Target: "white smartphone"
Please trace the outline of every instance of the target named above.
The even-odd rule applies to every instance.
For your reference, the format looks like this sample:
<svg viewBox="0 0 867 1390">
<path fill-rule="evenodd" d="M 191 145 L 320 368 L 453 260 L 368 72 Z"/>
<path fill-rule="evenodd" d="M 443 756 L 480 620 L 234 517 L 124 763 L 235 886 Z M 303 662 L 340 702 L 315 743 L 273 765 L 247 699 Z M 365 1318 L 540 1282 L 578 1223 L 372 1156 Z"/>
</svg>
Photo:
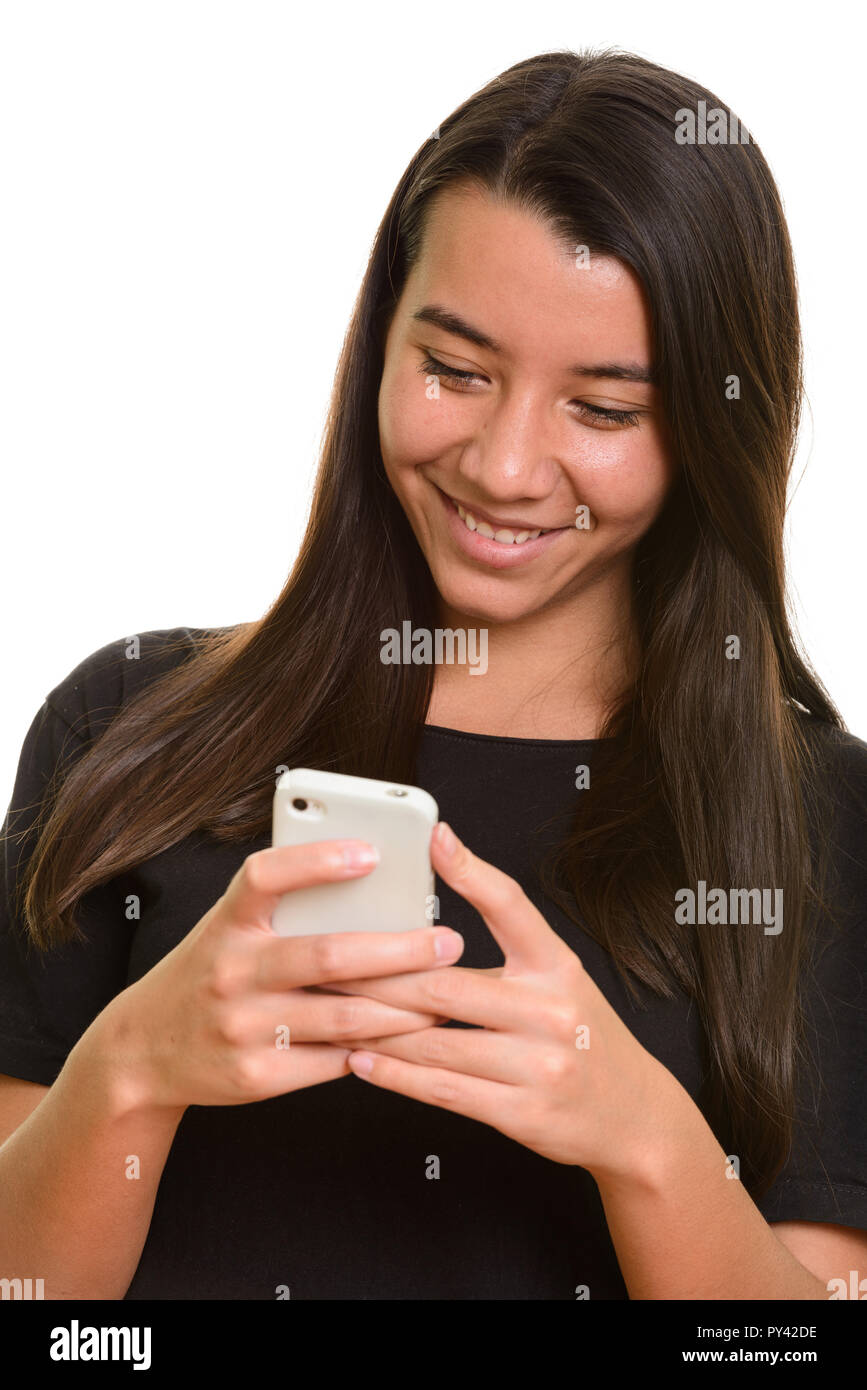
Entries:
<svg viewBox="0 0 867 1390">
<path fill-rule="evenodd" d="M 288 770 L 279 777 L 273 801 L 272 845 L 278 846 L 344 838 L 362 839 L 376 846 L 380 855 L 379 863 L 363 877 L 299 889 L 282 896 L 272 916 L 272 928 L 279 935 L 307 935 L 349 931 L 406 931 L 433 924 L 435 917 L 434 876 L 429 857 L 430 834 L 439 817 L 435 799 L 421 788 L 378 780 L 301 768 Z"/>
</svg>

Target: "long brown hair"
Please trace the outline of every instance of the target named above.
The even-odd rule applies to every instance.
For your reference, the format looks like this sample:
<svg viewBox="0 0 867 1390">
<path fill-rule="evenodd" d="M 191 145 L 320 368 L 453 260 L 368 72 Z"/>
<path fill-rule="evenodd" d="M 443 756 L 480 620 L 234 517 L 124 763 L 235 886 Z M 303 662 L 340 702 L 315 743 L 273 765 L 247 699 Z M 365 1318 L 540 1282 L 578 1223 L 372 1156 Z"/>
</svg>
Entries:
<svg viewBox="0 0 867 1390">
<path fill-rule="evenodd" d="M 21 887 L 21 914 L 32 939 L 45 948 L 76 933 L 74 907 L 83 894 L 199 830 L 236 843 L 268 831 L 276 768 L 302 765 L 410 782 L 434 679 L 431 665 L 382 665 L 379 634 L 407 619 L 419 627 L 435 627 L 437 597 L 426 562 L 383 471 L 376 405 L 388 322 L 422 244 L 431 196 L 465 178 L 543 218 L 563 243 L 617 256 L 639 275 L 651 309 L 655 368 L 678 471 L 664 510 L 636 550 L 634 583 L 641 652 L 638 680 L 601 732 L 609 741 L 554 863 L 539 869 L 549 892 L 606 947 L 632 989 L 637 979 L 662 995 L 681 987 L 698 1003 L 706 1041 L 704 1112 L 754 1194 L 765 1191 L 788 1154 L 802 1036 L 799 985 L 809 953 L 809 902 L 819 902 L 807 812 L 820 787 L 804 732 L 804 710 L 828 727 L 845 728 L 827 693 L 796 649 L 785 608 L 783 522 L 802 394 L 802 354 L 792 253 L 777 189 L 756 142 L 681 144 L 674 138 L 677 112 L 723 105 L 699 84 L 630 54 L 559 51 L 534 56 L 509 68 L 461 105 L 418 150 L 402 177 L 379 227 L 339 360 L 309 521 L 296 562 L 281 594 L 261 620 L 205 637 L 187 661 L 134 696 L 65 776 L 55 780 Z M 782 887 L 787 911 L 783 932 L 675 925 L 673 893 L 702 879 L 710 885 Z M 741 658 L 728 661 L 724 644 L 736 634 Z M 725 389 L 732 375 L 739 379 L 739 399 Z"/>
</svg>

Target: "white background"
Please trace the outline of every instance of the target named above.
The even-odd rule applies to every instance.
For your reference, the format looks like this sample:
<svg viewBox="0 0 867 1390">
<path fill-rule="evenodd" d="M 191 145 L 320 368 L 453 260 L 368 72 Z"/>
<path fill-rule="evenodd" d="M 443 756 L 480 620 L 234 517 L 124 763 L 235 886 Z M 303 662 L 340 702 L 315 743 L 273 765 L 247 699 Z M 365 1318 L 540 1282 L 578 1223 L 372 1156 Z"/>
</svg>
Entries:
<svg viewBox="0 0 867 1390">
<path fill-rule="evenodd" d="M 157 627 L 222 625 L 258 617 L 281 588 L 301 538 L 336 359 L 374 234 L 399 177 L 418 146 L 460 102 L 513 62 L 550 49 L 617 45 L 694 77 L 737 112 L 763 149 L 783 196 L 797 260 L 807 352 L 808 401 L 789 527 L 790 580 L 803 642 L 853 732 L 867 739 L 863 606 L 865 470 L 861 409 L 864 399 L 862 16 L 849 3 L 685 5 L 679 0 L 586 7 L 570 3 L 300 5 L 293 3 L 23 1 L 0 4 L 0 413 L 3 662 L 0 798 L 9 796 L 23 736 L 45 694 L 87 654 L 115 638 Z"/>
</svg>

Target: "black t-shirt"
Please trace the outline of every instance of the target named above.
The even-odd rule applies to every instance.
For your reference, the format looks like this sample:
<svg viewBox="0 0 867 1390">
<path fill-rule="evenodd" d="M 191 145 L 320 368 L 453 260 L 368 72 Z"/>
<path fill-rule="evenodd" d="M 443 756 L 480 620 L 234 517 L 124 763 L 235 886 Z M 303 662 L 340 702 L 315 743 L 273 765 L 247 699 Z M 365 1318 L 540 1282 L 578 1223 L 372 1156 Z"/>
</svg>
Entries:
<svg viewBox="0 0 867 1390">
<path fill-rule="evenodd" d="M 160 1182 L 150 1232 L 127 1299 L 273 1299 L 282 1284 L 294 1299 L 574 1299 L 581 1284 L 593 1299 L 627 1298 L 595 1182 L 585 1170 L 546 1159 L 481 1123 L 347 1076 L 265 1101 L 226 1107 L 189 1107 L 180 1123 Z M 105 1005 L 170 951 L 217 900 L 246 855 L 269 844 L 268 836 L 227 847 L 200 833 L 87 894 L 78 911 L 88 941 L 40 953 L 29 946 L 9 907 L 21 853 L 18 839 L 5 840 L 6 884 L 0 908 L 0 1073 L 51 1085 L 79 1037 Z M 822 1086 L 802 1091 L 792 1153 L 783 1172 L 759 1207 L 768 1220 L 810 1220 L 867 1228 L 867 874 L 863 799 L 867 793 L 867 743 L 810 723 L 818 750 L 838 786 L 834 854 L 841 900 L 854 907 L 845 930 L 823 944 L 807 1007 Z M 425 726 L 414 781 L 435 796 L 442 816 L 475 852 L 518 880 L 634 1033 L 695 1098 L 702 1074 L 698 1010 L 681 994 L 665 1000 L 643 989 L 636 1008 L 605 951 L 539 894 L 533 869 L 542 840 L 532 832 L 566 813 L 578 795 L 574 768 L 592 764 L 600 743 L 500 738 Z M 26 735 L 11 804 L 16 832 L 30 824 L 56 763 L 77 757 L 135 690 L 190 655 L 202 629 L 178 628 L 142 634 L 140 659 L 127 660 L 124 639 L 93 652 L 49 694 Z M 463 933 L 466 945 L 460 964 L 480 969 L 502 964 L 502 954 L 476 911 L 438 879 L 439 920 Z M 127 921 L 124 903 L 131 892 L 140 898 L 140 920 Z M 432 1154 L 439 1158 L 439 1177 L 430 1177 Z"/>
</svg>

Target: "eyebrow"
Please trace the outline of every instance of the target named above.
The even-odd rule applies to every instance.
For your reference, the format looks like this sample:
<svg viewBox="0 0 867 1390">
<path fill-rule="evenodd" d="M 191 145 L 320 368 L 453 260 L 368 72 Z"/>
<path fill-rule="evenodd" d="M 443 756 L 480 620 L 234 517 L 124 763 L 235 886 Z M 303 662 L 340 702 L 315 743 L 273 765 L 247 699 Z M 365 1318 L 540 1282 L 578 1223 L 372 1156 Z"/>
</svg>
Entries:
<svg viewBox="0 0 867 1390">
<path fill-rule="evenodd" d="M 502 353 L 503 347 L 488 335 L 470 324 L 456 313 L 437 304 L 427 304 L 412 313 L 412 320 L 431 324 L 440 328 L 444 331 L 463 338 L 486 350 L 496 353 Z M 658 381 L 654 371 L 637 363 L 622 363 L 605 362 L 593 364 L 574 364 L 567 368 L 572 375 L 628 381 L 653 385 Z"/>
</svg>

